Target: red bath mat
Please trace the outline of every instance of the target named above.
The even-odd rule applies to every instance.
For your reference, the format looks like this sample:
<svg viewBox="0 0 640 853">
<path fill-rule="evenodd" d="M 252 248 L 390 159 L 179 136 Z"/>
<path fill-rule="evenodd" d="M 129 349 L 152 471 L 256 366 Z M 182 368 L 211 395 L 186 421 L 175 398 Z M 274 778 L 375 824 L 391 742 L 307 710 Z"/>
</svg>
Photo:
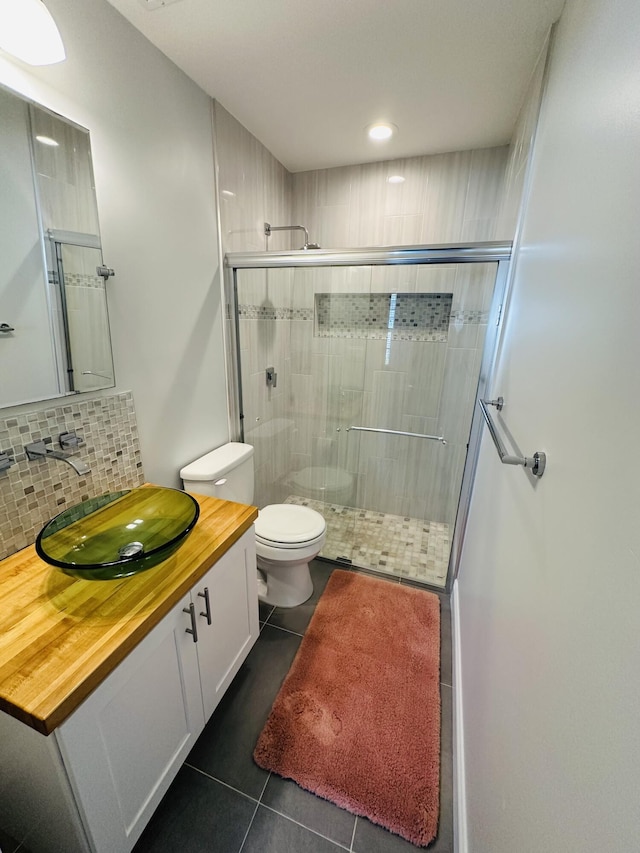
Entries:
<svg viewBox="0 0 640 853">
<path fill-rule="evenodd" d="M 432 593 L 338 569 L 331 576 L 254 750 L 255 763 L 297 783 L 302 787 L 423 847 L 430 843 L 437 833 L 439 798 L 440 693 L 439 688 L 440 618 L 438 597 Z"/>
</svg>

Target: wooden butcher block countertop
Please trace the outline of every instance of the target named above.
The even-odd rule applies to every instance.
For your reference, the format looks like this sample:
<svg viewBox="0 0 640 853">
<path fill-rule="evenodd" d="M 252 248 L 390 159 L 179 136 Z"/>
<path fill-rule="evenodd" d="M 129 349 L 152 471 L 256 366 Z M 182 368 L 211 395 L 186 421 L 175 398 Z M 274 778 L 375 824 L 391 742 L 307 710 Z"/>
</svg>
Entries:
<svg viewBox="0 0 640 853">
<path fill-rule="evenodd" d="M 179 601 L 219 558 L 250 528 L 258 513 L 255 507 L 194 495 L 200 506 L 200 516 L 193 530 L 178 551 L 154 568 L 125 579 L 102 581 L 76 579 L 41 561 L 32 545 L 0 562 L 0 709 L 47 735 L 71 714 L 88 695 Z"/>
</svg>

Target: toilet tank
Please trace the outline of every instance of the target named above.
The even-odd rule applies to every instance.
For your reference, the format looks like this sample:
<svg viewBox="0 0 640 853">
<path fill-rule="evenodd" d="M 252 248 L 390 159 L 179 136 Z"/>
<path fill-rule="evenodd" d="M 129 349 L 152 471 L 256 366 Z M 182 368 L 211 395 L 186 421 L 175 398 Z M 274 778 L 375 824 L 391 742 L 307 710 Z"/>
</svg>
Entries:
<svg viewBox="0 0 640 853">
<path fill-rule="evenodd" d="M 252 504 L 254 491 L 254 470 L 253 459 L 254 449 L 252 445 L 236 442 L 230 442 L 208 453 L 181 469 L 180 473 L 185 491 L 206 495 L 246 504 Z"/>
</svg>

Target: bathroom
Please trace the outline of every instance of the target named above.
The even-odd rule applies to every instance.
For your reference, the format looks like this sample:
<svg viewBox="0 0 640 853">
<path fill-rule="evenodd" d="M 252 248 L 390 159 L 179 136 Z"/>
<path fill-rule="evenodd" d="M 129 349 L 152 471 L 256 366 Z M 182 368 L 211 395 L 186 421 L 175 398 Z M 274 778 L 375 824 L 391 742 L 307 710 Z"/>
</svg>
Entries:
<svg viewBox="0 0 640 853">
<path fill-rule="evenodd" d="M 116 269 L 116 275 L 109 283 L 109 308 L 117 387 L 77 402 L 83 423 L 96 423 L 106 415 L 115 424 L 124 424 L 121 442 L 110 458 L 117 462 L 117 452 L 126 444 L 131 445 L 132 426 L 139 439 L 145 480 L 178 486 L 177 473 L 185 462 L 228 440 L 229 430 L 226 406 L 227 394 L 224 365 L 227 357 L 220 332 L 226 313 L 222 297 L 222 274 L 221 255 L 223 251 L 265 250 L 265 239 L 261 226 L 264 221 L 280 224 L 301 220 L 309 229 L 311 238 L 328 247 L 342 242 L 338 236 L 325 228 L 338 228 L 339 219 L 324 207 L 341 205 L 339 181 L 326 183 L 321 189 L 325 199 L 315 211 L 312 204 L 294 207 L 284 191 L 287 177 L 261 145 L 240 127 L 219 104 L 215 105 L 216 133 L 227 134 L 227 163 L 221 158 L 224 143 L 218 153 L 220 171 L 236 182 L 227 192 L 238 192 L 237 159 L 245 153 L 251 168 L 245 169 L 242 180 L 247 195 L 242 199 L 221 196 L 222 217 L 227 216 L 225 229 L 233 238 L 224 248 L 211 237 L 219 232 L 211 188 L 215 185 L 214 156 L 211 134 L 211 107 L 209 98 L 153 48 L 106 3 L 95 0 L 83 5 L 83 17 L 65 0 L 53 0 L 49 5 L 61 28 L 67 32 L 68 62 L 46 69 L 27 70 L 3 56 L 0 60 L 0 82 L 90 129 L 105 262 Z M 481 495 L 486 500 L 487 532 L 476 518 L 471 526 L 469 542 L 482 554 L 492 553 L 491 530 L 513 527 L 513 535 L 503 537 L 496 554 L 497 570 L 487 569 L 481 579 L 469 581 L 469 596 L 474 603 L 496 596 L 501 615 L 492 626 L 484 623 L 479 612 L 469 605 L 466 639 L 468 656 L 485 680 L 486 688 L 468 675 L 465 690 L 488 705 L 495 716 L 495 724 L 475 722 L 467 730 L 468 765 L 467 788 L 491 814 L 494 836 L 483 825 L 475 798 L 470 812 L 471 850 L 508 850 L 514 828 L 505 815 L 521 790 L 523 799 L 531 794 L 531 784 L 521 778 L 517 756 L 521 743 L 505 745 L 500 738 L 500 722 L 515 738 L 517 730 L 505 710 L 497 710 L 500 697 L 505 704 L 517 694 L 518 707 L 531 724 L 531 735 L 524 745 L 532 759 L 536 754 L 535 720 L 540 719 L 559 739 L 569 728 L 557 721 L 565 719 L 561 713 L 554 717 L 555 699 L 543 691 L 544 716 L 534 717 L 531 689 L 520 685 L 517 666 L 507 653 L 519 637 L 513 614 L 517 614 L 521 624 L 533 625 L 543 591 L 556 587 L 557 598 L 552 610 L 554 625 L 563 621 L 562 610 L 570 611 L 569 625 L 574 632 L 551 629 L 548 641 L 544 641 L 548 680 L 559 692 L 557 706 L 563 702 L 562 685 L 578 666 L 579 653 L 572 654 L 571 636 L 588 637 L 587 616 L 593 612 L 589 598 L 580 592 L 580 607 L 561 581 L 581 578 L 577 563 L 587 568 L 594 585 L 603 585 L 595 563 L 605 564 L 608 558 L 600 545 L 587 534 L 587 543 L 579 545 L 579 555 L 571 555 L 572 540 L 554 528 L 552 540 L 570 566 L 577 566 L 566 574 L 555 575 L 556 562 L 540 575 L 535 571 L 516 590 L 511 570 L 513 561 L 509 555 L 515 553 L 529 566 L 546 565 L 540 554 L 542 546 L 520 519 L 519 508 L 533 497 L 499 489 L 500 506 L 492 504 L 497 477 L 521 476 L 523 489 L 529 485 L 520 471 L 500 470 L 497 474 L 489 469 L 494 449 L 489 446 L 481 460 Z M 568 4 L 567 13 L 561 25 L 557 72 L 560 80 L 571 78 L 576 52 L 583 44 L 596 49 L 596 23 L 605 27 L 609 42 L 597 52 L 604 64 L 622 74 L 626 57 L 627 69 L 634 68 L 631 51 L 625 56 L 625 30 L 637 34 L 637 13 L 630 4 L 617 3 L 605 15 L 604 4 Z M 611 734 L 619 746 L 629 731 L 624 722 L 624 713 L 632 707 L 632 688 L 626 685 L 622 674 L 606 672 L 605 656 L 615 657 L 624 644 L 621 636 L 628 617 L 614 608 L 627 608 L 637 597 L 635 587 L 629 585 L 623 602 L 609 603 L 612 593 L 605 591 L 607 605 L 604 623 L 615 636 L 606 638 L 591 660 L 601 681 L 606 681 L 619 698 L 621 712 Z M 539 424 L 536 408 L 548 385 L 538 389 L 533 381 L 516 384 L 510 373 L 504 372 L 504 387 L 494 387 L 495 393 L 503 393 L 509 405 L 516 400 L 513 431 L 527 453 L 541 442 L 551 445 L 552 425 L 543 420 L 543 435 L 533 427 Z M 627 484 L 616 484 L 614 505 L 619 509 L 618 521 L 611 519 L 613 525 L 627 524 L 620 541 L 629 543 L 630 553 L 636 554 L 629 530 L 631 525 L 620 492 L 632 497 L 628 505 L 636 507 L 633 484 Z M 547 813 L 545 827 L 557 846 L 567 849 L 596 849 L 590 841 L 574 842 L 573 830 L 568 830 L 563 843 L 561 819 Z M 570 769 L 556 767 L 556 777 L 575 790 L 586 759 L 576 746 L 569 751 Z M 593 718 L 580 715 L 583 737 L 588 742 L 603 721 L 613 724 L 598 705 Z M 591 174 L 590 193 L 600 194 L 610 201 L 609 211 L 617 208 L 615 199 L 609 199 L 603 175 L 585 169 L 576 182 Z M 569 99 L 562 101 L 561 82 L 556 82 L 548 120 L 552 129 L 559 127 L 558 111 L 568 108 Z M 591 481 L 587 479 L 573 484 L 564 499 L 585 510 L 579 496 L 589 493 Z M 19 430 L 24 422 L 18 420 L 44 408 L 32 404 L 2 413 L 17 424 L 8 428 Z M 615 394 L 622 413 L 632 416 L 629 402 L 618 400 L 622 395 L 617 386 L 611 390 L 611 374 L 597 373 L 603 385 Z M 624 466 L 624 451 L 633 445 L 633 432 L 621 434 L 611 452 L 619 455 L 620 465 Z M 624 376 L 629 368 L 611 352 L 605 352 L 602 364 Z M 481 743 L 489 743 L 487 749 L 504 750 L 504 771 L 493 768 L 491 757 L 484 753 Z M 623 242 L 624 228 L 620 235 L 605 232 L 621 258 L 625 253 L 622 248 L 634 245 L 633 238 Z M 76 490 L 75 474 L 69 470 L 64 487 L 70 500 L 80 499 L 85 492 Z M 590 426 L 580 440 L 586 455 L 589 450 L 588 437 L 599 446 L 603 434 Z M 274 202 L 267 212 L 261 202 L 252 203 L 250 198 L 261 196 L 256 187 L 270 186 L 269 194 Z M 494 796 L 479 794 L 487 767 L 492 767 Z M 556 449 L 556 458 L 571 459 L 575 452 L 568 437 L 562 434 L 563 446 Z M 614 266 L 608 279 L 616 281 L 623 297 L 627 292 L 619 282 L 626 281 L 624 268 Z M 393 242 L 422 242 L 423 237 L 410 230 L 393 237 Z M 599 461 L 591 458 L 591 469 L 605 486 L 610 482 Z M 632 791 L 638 776 L 629 765 L 622 791 Z M 514 327 L 525 342 L 531 330 L 528 317 Z M 563 303 L 551 301 L 560 314 L 570 315 L 577 303 Z M 587 508 L 590 529 L 597 530 L 599 517 L 595 506 Z M 547 521 L 533 510 L 538 531 L 545 542 Z M 634 819 L 620 819 L 620 840 L 626 830 L 631 839 Z M 48 402 L 45 420 L 58 421 L 57 404 Z M 469 650 L 477 643 L 486 655 L 486 663 L 476 660 Z M 584 523 L 577 512 L 568 521 L 573 531 L 580 531 Z M 608 335 L 627 333 L 623 320 L 617 320 L 621 326 L 607 326 Z M 517 364 L 522 379 L 527 374 L 522 362 L 532 357 L 529 348 Z M 288 248 L 285 238 L 273 236 L 270 248 Z M 596 505 L 603 518 L 610 519 L 612 513 L 603 501 Z M 592 88 L 597 86 L 598 77 L 587 75 L 588 62 L 581 69 Z M 614 185 L 623 194 L 624 176 L 621 165 Z M 524 529 L 523 539 L 527 544 L 524 556 L 517 544 L 521 524 Z M 587 797 L 582 806 L 587 827 L 592 808 Z M 497 630 L 502 652 L 496 651 L 490 634 L 493 629 Z M 445 241 L 463 239 L 462 233 L 450 233 L 437 239 Z M 552 470 L 550 466 L 548 476 L 540 483 L 535 498 L 543 494 Z M 516 835 L 518 850 L 531 849 L 521 835 Z M 505 165 L 510 153 L 502 146 L 502 153 L 493 155 Z M 552 665 L 555 650 L 563 642 L 564 655 Z M 635 584 L 629 574 L 620 571 L 620 583 Z M 543 332 L 554 340 L 560 333 L 546 325 Z M 592 210 L 588 196 L 579 198 L 584 211 Z M 534 778 L 545 779 L 544 768 L 536 765 Z M 545 213 L 539 213 L 538 225 L 541 245 L 545 236 L 540 223 Z M 580 413 L 588 423 L 590 410 L 586 402 Z M 566 415 L 566 422 L 575 426 L 576 418 L 569 410 Z M 545 216 L 552 220 L 555 209 L 550 201 Z M 372 241 L 367 232 L 357 244 L 365 245 Z M 558 344 L 558 365 L 568 366 L 561 356 L 562 350 Z M 621 45 L 619 67 L 615 59 L 617 42 Z M 188 281 L 190 298 L 185 300 L 183 283 Z M 548 808 L 549 802 L 536 787 L 537 795 Z M 607 849 L 633 849 L 621 841 L 619 845 Z M 130 463 L 134 470 L 140 460 L 135 453 Z M 498 239 L 512 239 L 508 234 L 494 232 Z M 625 225 L 631 221 L 621 214 L 616 218 Z M 595 284 L 593 302 L 601 306 Z M 555 174 L 549 179 L 562 184 L 561 175 Z M 553 402 L 561 404 L 561 392 L 559 388 Z M 554 144 L 560 145 L 563 139 L 559 130 Z M 536 303 L 532 294 L 529 305 L 535 313 Z M 553 372 L 547 364 L 545 384 Z M 505 682 L 497 684 L 497 673 L 502 673 Z M 517 648 L 526 657 L 528 649 L 523 645 Z M 611 110 L 623 110 L 619 104 L 611 104 Z M 511 516 L 503 504 L 514 506 Z M 532 670 L 537 672 L 536 661 L 529 661 Z M 619 765 L 626 767 L 626 759 L 621 755 Z M 545 289 L 545 295 L 552 301 L 555 296 Z M 515 222 L 514 210 L 505 213 Z M 135 405 L 135 423 L 129 420 Z M 492 582 L 498 585 L 503 592 L 494 591 Z M 384 242 L 376 234 L 373 244 Z M 542 674 L 534 680 L 540 688 Z M 621 160 L 632 170 L 631 161 Z M 471 170 L 471 160 L 463 167 Z M 220 190 L 228 189 L 220 180 Z M 552 466 L 551 446 L 547 446 Z M 522 810 L 514 811 L 522 820 Z M 509 618 L 507 604 L 513 608 Z M 576 263 L 572 272 L 582 268 Z M 615 810 L 625 811 L 619 803 Z M 348 214 L 342 209 L 343 222 Z M 534 822 L 528 830 L 536 831 Z M 489 218 L 478 214 L 475 219 Z M 613 162 L 606 167 L 613 171 Z M 629 802 L 628 815 L 633 813 Z"/>
</svg>

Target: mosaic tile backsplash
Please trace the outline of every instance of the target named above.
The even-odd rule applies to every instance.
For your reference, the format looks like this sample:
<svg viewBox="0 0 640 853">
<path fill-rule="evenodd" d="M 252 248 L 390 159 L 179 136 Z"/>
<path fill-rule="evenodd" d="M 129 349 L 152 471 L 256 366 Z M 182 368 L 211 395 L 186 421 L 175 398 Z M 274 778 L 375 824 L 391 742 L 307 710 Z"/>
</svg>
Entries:
<svg viewBox="0 0 640 853">
<path fill-rule="evenodd" d="M 339 294 L 317 293 L 315 297 L 316 307 L 316 334 L 321 337 L 333 337 L 383 339 L 446 342 L 453 297 L 453 293 L 405 293 Z"/>
<path fill-rule="evenodd" d="M 35 411 L 0 419 L 0 452 L 7 452 L 17 463 L 0 475 L 0 559 L 5 557 L 33 543 L 40 529 L 49 519 L 78 502 L 107 492 L 136 487 L 144 482 L 133 399 L 130 391 L 114 395 L 64 402 Z M 65 462 L 52 459 L 27 461 L 23 446 L 39 439 L 53 438 L 51 446 L 57 448 L 58 435 L 66 431 L 75 431 L 85 442 L 76 455 L 92 468 L 89 474 L 80 476 Z"/>
</svg>

